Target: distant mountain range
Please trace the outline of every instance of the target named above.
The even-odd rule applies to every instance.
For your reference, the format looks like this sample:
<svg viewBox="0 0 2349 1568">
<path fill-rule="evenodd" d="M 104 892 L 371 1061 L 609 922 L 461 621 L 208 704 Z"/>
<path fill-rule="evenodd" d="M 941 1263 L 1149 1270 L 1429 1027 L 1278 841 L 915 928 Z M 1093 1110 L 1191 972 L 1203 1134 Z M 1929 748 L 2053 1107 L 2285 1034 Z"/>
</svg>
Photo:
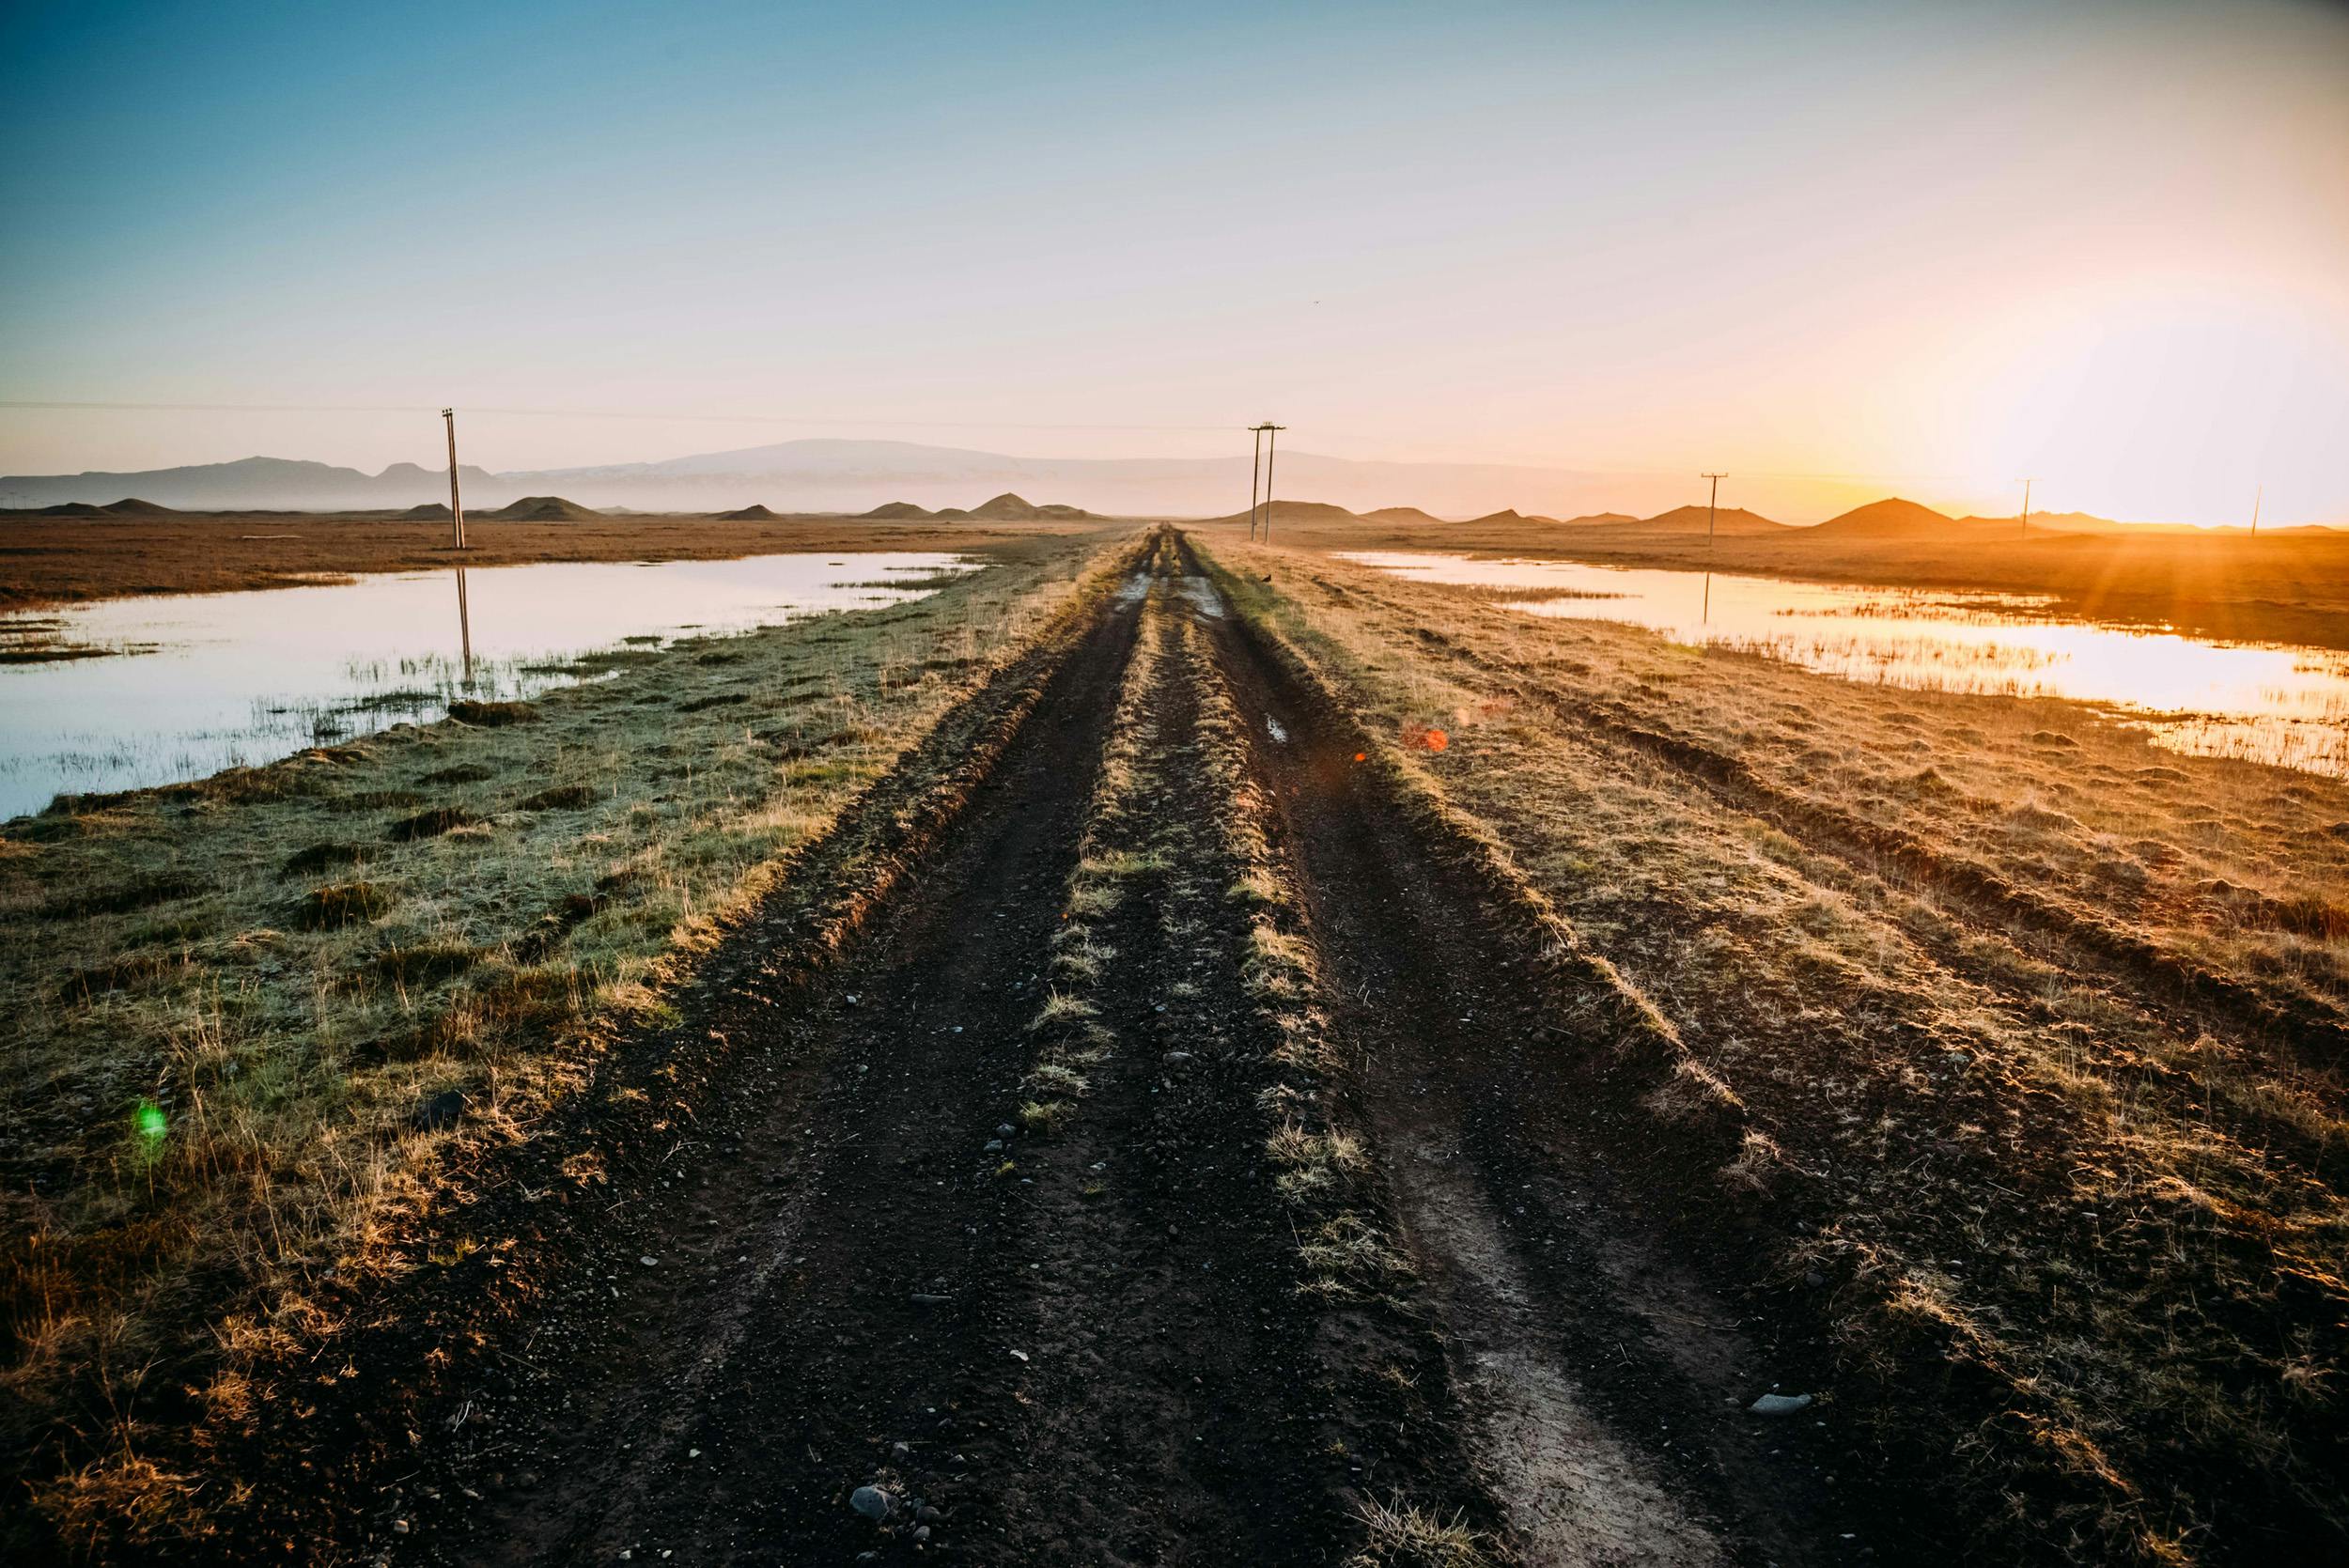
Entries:
<svg viewBox="0 0 2349 1568">
<path fill-rule="evenodd" d="M 863 513 L 885 505 L 909 518 L 967 506 L 974 494 L 1047 494 L 1070 509 L 1120 517 L 1208 517 L 1237 514 L 1252 479 L 1250 458 L 1036 458 L 900 442 L 817 439 L 641 463 L 509 473 L 459 469 L 466 508 L 485 515 L 522 501 L 557 496 L 584 508 L 731 513 L 763 505 L 776 512 Z M 1626 525 L 1644 517 L 1652 531 L 1703 530 L 1703 505 L 1663 510 L 1682 483 L 1664 477 L 1495 464 L 1368 462 L 1283 451 L 1278 459 L 1279 490 L 1379 522 L 1441 517 L 1495 522 L 1547 519 Z M 179 510 L 403 511 L 447 504 L 446 472 L 403 461 L 375 474 L 312 461 L 256 457 L 230 462 L 144 471 L 0 477 L 0 510 L 112 505 L 129 499 Z M 2016 519 L 1957 518 L 1896 498 L 1860 505 L 1819 525 L 1847 537 L 1965 536 L 2016 525 Z M 1723 506 L 1717 520 L 1721 534 L 1762 535 L 1783 526 L 1751 510 Z M 2124 525 L 2075 513 L 2032 515 L 2032 527 L 2060 532 L 2104 532 Z M 1773 505 L 1766 481 L 1755 482 L 1761 505 Z"/>
<path fill-rule="evenodd" d="M 1036 458 L 893 441 L 806 440 L 651 462 L 502 474 L 466 466 L 459 472 L 466 508 L 495 509 L 528 495 L 558 494 L 591 507 L 665 511 L 726 511 L 762 504 L 777 511 L 860 512 L 894 502 L 933 510 L 969 505 L 972 497 L 1007 492 L 1049 495 L 1104 516 L 1199 516 L 1230 510 L 1250 492 L 1251 458 Z M 0 508 L 37 508 L 66 503 L 107 505 L 129 496 L 186 510 L 396 510 L 447 501 L 446 473 L 400 462 L 378 474 L 310 461 L 252 457 L 233 462 L 145 471 L 0 477 Z M 1277 476 L 1289 494 L 1314 494 L 1351 507 L 1382 506 L 1408 500 L 1463 516 L 1621 485 L 1608 476 L 1501 465 L 1371 463 L 1283 451 Z"/>
</svg>

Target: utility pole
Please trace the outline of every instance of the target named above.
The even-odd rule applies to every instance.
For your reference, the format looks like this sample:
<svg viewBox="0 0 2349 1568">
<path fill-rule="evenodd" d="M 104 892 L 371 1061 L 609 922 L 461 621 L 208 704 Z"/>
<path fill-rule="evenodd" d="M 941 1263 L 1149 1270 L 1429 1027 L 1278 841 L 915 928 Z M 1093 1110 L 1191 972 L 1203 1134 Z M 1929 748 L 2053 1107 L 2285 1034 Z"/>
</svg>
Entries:
<svg viewBox="0 0 2349 1568">
<path fill-rule="evenodd" d="M 1270 422 L 1265 422 L 1255 428 L 1265 433 L 1266 447 L 1264 470 L 1263 538 L 1268 543 L 1272 524 L 1274 459 L 1277 447 L 1277 433 L 1286 427 Z"/>
<path fill-rule="evenodd" d="M 1728 476 L 1725 473 L 1706 473 L 1700 475 L 1707 478 L 1711 483 L 1710 498 L 1708 502 L 1708 553 L 1711 549 L 1714 536 L 1718 498 L 1719 480 Z"/>
<path fill-rule="evenodd" d="M 1254 451 L 1252 466 L 1252 488 L 1249 519 L 1250 539 L 1254 540 L 1263 451 L 1263 425 L 1251 427 L 1253 436 Z"/>
<path fill-rule="evenodd" d="M 1270 528 L 1271 477 L 1271 458 L 1270 442 L 1277 441 L 1276 432 L 1286 427 L 1268 422 L 1261 422 L 1258 426 L 1251 427 L 1255 434 L 1262 461 L 1263 486 L 1263 536 L 1268 539 Z M 1257 510 L 1255 475 L 1252 471 L 1251 539 L 1257 537 Z"/>
<path fill-rule="evenodd" d="M 455 549 L 466 549 L 464 520 L 459 493 L 458 458 L 453 408 L 443 408 L 443 413 L 446 423 L 450 492 Z"/>
<path fill-rule="evenodd" d="M 2255 489 L 2255 501 L 2250 528 L 2251 537 L 2256 537 L 2262 504 L 2263 500 L 2263 482 Z"/>
<path fill-rule="evenodd" d="M 2025 487 L 2023 505 L 2020 520 L 2020 531 L 2018 537 L 2027 539 L 2029 520 L 2030 512 L 2030 493 L 2034 480 L 2030 477 L 2026 477 L 2023 482 Z"/>
</svg>

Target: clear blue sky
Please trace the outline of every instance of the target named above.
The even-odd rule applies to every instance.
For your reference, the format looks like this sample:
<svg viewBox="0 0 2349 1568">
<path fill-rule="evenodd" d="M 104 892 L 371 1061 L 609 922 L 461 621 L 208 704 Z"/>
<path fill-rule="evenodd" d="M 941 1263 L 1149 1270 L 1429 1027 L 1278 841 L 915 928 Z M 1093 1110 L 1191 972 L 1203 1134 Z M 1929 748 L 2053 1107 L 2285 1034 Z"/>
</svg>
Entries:
<svg viewBox="0 0 2349 1568">
<path fill-rule="evenodd" d="M 806 434 L 879 434 L 1040 454 L 1221 452 L 1226 427 L 1274 412 L 1300 447 L 1359 457 L 1489 458 L 1633 470 L 1861 474 L 1928 499 L 2012 509 L 2009 477 L 2038 473 L 2048 506 L 2231 521 L 2263 479 L 2272 518 L 2349 519 L 2349 478 L 2330 471 L 2349 415 L 2349 11 L 2249 1 L 2221 6 L 1051 7 L 12 5 L 1 19 L 0 398 L 645 411 L 633 419 L 477 418 L 469 451 L 498 469 L 651 458 Z M 269 453 L 359 463 L 432 459 L 437 428 L 405 414 L 0 411 L 0 472 L 150 466 Z M 796 414 L 755 427 L 659 416 Z"/>
</svg>

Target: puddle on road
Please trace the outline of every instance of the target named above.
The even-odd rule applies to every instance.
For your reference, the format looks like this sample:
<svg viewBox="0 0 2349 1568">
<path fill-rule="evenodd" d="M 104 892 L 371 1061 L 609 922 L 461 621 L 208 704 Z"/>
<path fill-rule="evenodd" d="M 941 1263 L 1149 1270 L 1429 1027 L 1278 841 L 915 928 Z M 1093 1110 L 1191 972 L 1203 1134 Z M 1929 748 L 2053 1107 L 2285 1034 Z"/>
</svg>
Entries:
<svg viewBox="0 0 2349 1568">
<path fill-rule="evenodd" d="M 452 699 L 520 700 L 598 675 L 678 634 L 727 635 L 823 613 L 904 602 L 933 591 L 938 576 L 976 569 L 980 563 L 949 553 L 889 551 L 824 558 L 803 554 L 654 563 L 551 563 L 364 577 L 352 582 L 220 594 L 125 598 L 0 620 L 0 644 L 13 637 L 121 651 L 117 656 L 0 665 L 0 819 L 42 809 L 55 795 L 136 788 L 193 779 L 404 722 L 437 720 Z"/>
<path fill-rule="evenodd" d="M 1677 642 L 1756 652 L 1853 681 L 1955 692 L 2067 698 L 2100 705 L 2142 723 L 2158 744 L 2182 752 L 2232 757 L 2349 777 L 2349 653 L 2304 646 L 2221 642 L 2100 625 L 2049 614 L 2050 597 L 1863 587 L 1686 570 L 1615 567 L 1552 560 L 1480 560 L 1441 552 L 1361 551 L 1343 557 L 1412 581 L 1540 591 L 1545 598 L 1503 601 L 1508 608 L 1543 616 L 1616 621 L 1646 628 Z"/>
<path fill-rule="evenodd" d="M 1186 575 L 1179 579 L 1180 590 L 1198 613 L 1212 619 L 1222 619 L 1225 613 L 1224 603 L 1219 592 L 1207 579 L 1196 575 Z"/>
</svg>

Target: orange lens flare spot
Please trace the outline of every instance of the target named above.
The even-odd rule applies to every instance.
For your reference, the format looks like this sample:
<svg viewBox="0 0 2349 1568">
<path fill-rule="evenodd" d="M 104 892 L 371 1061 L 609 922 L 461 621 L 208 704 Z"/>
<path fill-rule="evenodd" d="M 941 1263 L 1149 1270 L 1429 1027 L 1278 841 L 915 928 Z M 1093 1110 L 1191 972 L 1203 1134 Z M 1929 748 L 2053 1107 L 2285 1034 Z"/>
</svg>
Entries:
<svg viewBox="0 0 2349 1568">
<path fill-rule="evenodd" d="M 1447 733 L 1440 729 L 1430 728 L 1424 735 L 1423 743 L 1428 751 L 1438 753 L 1444 751 L 1449 745 Z"/>
<path fill-rule="evenodd" d="M 1366 753 L 1361 752 L 1357 752 L 1354 755 L 1354 760 L 1359 763 L 1366 761 Z"/>
</svg>

